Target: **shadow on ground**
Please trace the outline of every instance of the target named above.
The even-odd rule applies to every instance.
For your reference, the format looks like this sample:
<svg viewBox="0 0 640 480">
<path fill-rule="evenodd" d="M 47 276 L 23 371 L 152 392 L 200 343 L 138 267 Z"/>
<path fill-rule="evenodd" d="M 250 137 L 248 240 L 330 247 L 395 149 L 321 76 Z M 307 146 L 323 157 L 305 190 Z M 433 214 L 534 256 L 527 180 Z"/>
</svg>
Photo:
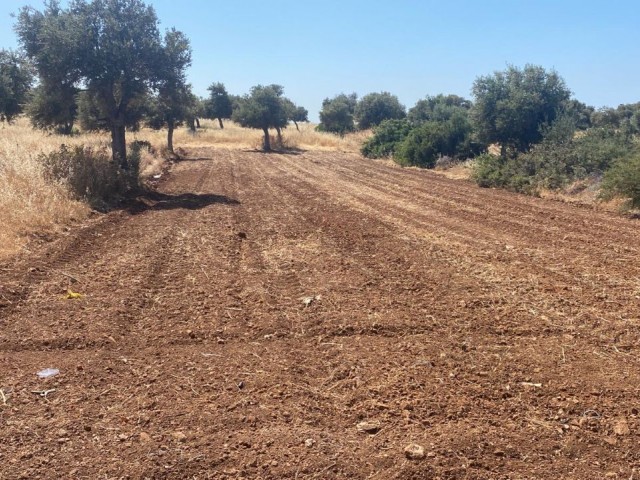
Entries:
<svg viewBox="0 0 640 480">
<path fill-rule="evenodd" d="M 148 192 L 133 199 L 127 209 L 131 214 L 139 214 L 151 210 L 170 210 L 177 209 L 198 210 L 214 204 L 239 205 L 241 202 L 223 195 L 186 193 L 173 195 L 157 192 Z"/>
</svg>

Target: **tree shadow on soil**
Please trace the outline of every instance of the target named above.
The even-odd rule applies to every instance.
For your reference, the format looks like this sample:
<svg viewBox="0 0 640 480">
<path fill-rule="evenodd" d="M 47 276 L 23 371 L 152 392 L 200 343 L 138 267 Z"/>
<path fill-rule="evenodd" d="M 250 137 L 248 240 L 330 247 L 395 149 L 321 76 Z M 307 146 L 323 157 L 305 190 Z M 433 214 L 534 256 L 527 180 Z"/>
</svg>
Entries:
<svg viewBox="0 0 640 480">
<path fill-rule="evenodd" d="M 289 155 L 296 156 L 301 155 L 307 152 L 307 150 L 296 148 L 292 148 L 288 149 L 273 149 L 270 151 L 265 151 L 261 149 L 245 149 L 239 150 L 245 153 L 256 153 L 268 155 Z"/>
<path fill-rule="evenodd" d="M 135 215 L 147 211 L 172 210 L 177 209 L 198 210 L 214 204 L 235 205 L 240 205 L 239 201 L 222 195 L 185 193 L 179 194 L 168 194 L 157 192 L 145 192 L 144 194 L 136 197 L 129 203 L 126 208 L 128 212 Z"/>
</svg>

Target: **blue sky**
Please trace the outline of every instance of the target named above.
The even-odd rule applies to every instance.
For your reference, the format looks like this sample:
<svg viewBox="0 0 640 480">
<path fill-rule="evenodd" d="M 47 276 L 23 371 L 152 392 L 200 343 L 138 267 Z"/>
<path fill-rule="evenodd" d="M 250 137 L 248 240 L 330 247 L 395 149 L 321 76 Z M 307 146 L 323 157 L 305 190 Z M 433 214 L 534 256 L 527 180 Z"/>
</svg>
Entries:
<svg viewBox="0 0 640 480">
<path fill-rule="evenodd" d="M 311 118 L 315 121 L 323 98 L 342 92 L 356 92 L 361 96 L 372 91 L 391 91 L 409 108 L 426 95 L 452 93 L 469 97 L 474 78 L 505 68 L 508 63 L 520 66 L 530 63 L 556 69 L 579 100 L 598 107 L 640 101 L 640 2 L 629 0 L 609 1 L 575 0 L 447 0 L 343 1 L 270 0 L 150 0 L 164 28 L 175 27 L 190 36 L 193 50 L 193 65 L 189 73 L 196 94 L 206 95 L 206 88 L 211 82 L 223 81 L 230 93 L 245 94 L 253 85 L 276 83 L 283 85 L 287 96 L 310 111 Z M 0 0 L 0 47 L 16 48 L 11 14 L 27 3 L 41 10 L 42 0 Z"/>
</svg>

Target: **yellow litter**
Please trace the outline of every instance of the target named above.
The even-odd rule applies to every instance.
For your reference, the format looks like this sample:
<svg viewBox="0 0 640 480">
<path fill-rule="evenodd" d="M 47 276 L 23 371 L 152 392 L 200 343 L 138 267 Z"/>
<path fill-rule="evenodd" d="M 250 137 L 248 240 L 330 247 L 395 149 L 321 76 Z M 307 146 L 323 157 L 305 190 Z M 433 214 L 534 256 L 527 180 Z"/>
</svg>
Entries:
<svg viewBox="0 0 640 480">
<path fill-rule="evenodd" d="M 84 295 L 73 291 L 69 289 L 68 291 L 67 289 L 67 294 L 65 298 L 68 299 L 80 299 L 84 297 Z"/>
</svg>

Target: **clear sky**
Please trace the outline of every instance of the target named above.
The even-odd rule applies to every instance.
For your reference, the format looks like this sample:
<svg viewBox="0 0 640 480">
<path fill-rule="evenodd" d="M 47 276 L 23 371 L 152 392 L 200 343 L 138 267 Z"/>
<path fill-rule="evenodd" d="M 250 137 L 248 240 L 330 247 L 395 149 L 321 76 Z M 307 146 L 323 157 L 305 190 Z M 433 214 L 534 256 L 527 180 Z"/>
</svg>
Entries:
<svg viewBox="0 0 640 480">
<path fill-rule="evenodd" d="M 189 73 L 195 93 L 206 96 L 206 87 L 213 82 L 224 82 L 229 93 L 244 94 L 255 84 L 283 84 L 286 96 L 309 110 L 311 119 L 316 120 L 323 98 L 356 91 L 360 96 L 373 91 L 388 91 L 397 95 L 408 108 L 427 95 L 454 93 L 469 98 L 474 78 L 505 68 L 507 64 L 521 66 L 530 63 L 557 70 L 578 99 L 597 108 L 640 101 L 640 0 L 416 0 L 370 1 L 356 0 L 148 0 L 155 8 L 163 28 L 175 27 L 190 36 L 193 50 L 193 65 Z M 42 10 L 42 0 L 0 0 L 0 48 L 16 48 L 16 42 L 11 15 L 26 3 Z"/>
</svg>

